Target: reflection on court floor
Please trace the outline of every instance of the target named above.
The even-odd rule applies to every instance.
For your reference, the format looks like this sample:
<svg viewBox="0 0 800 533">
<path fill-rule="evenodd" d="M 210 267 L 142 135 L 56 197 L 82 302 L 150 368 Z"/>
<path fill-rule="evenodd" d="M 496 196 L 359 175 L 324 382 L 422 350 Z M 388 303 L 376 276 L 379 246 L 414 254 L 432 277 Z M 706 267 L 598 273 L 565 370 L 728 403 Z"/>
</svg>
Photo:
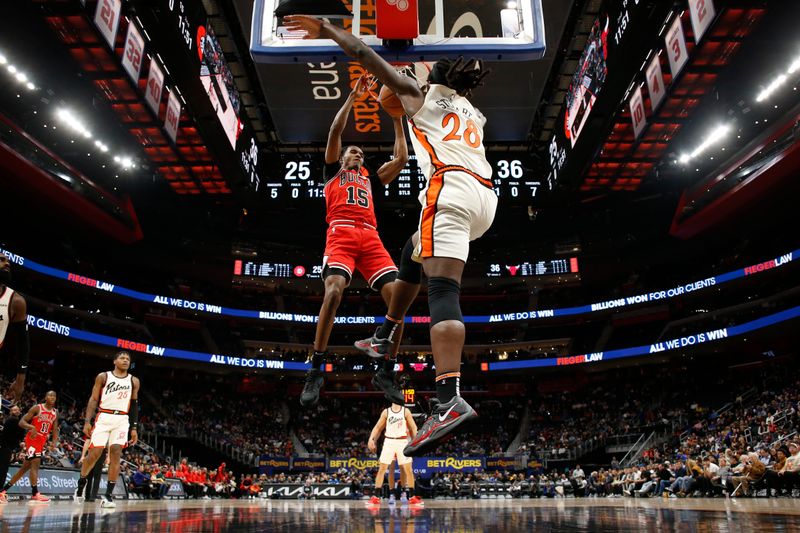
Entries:
<svg viewBox="0 0 800 533">
<path fill-rule="evenodd" d="M 708 532 L 773 530 L 778 531 L 800 531 L 800 510 L 792 499 L 758 499 L 736 500 L 707 499 L 669 500 L 589 499 L 569 500 L 489 500 L 428 501 L 423 509 L 399 505 L 372 508 L 359 501 L 324 502 L 262 501 L 255 500 L 190 502 L 178 501 L 119 501 L 116 510 L 106 511 L 92 504 L 76 505 L 70 502 L 55 502 L 48 505 L 39 505 L 17 502 L 0 507 L 0 532 L 128 532 L 132 533 L 167 532 L 174 533 L 240 531 L 245 532 L 268 531 L 410 533 L 447 532 L 593 531 L 691 531 L 699 527 Z"/>
</svg>

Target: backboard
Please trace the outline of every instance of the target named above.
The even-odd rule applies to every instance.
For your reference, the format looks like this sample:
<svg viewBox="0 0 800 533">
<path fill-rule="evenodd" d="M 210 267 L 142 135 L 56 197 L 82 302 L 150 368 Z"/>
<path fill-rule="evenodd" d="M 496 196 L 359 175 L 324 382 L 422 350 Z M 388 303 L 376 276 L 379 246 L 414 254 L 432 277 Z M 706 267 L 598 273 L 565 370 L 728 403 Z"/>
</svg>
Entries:
<svg viewBox="0 0 800 533">
<path fill-rule="evenodd" d="M 527 61 L 541 59 L 545 52 L 545 29 L 541 0 L 418 0 L 419 35 L 408 46 L 388 48 L 376 35 L 376 0 L 344 0 L 355 16 L 351 19 L 333 19 L 329 21 L 351 31 L 387 60 L 399 62 L 434 61 L 446 57 L 472 57 L 492 61 Z M 273 15 L 279 0 L 256 0 L 251 27 L 251 53 L 256 63 L 292 63 L 342 61 L 350 60 L 333 41 L 326 39 L 304 39 L 299 35 L 287 32 L 280 17 Z"/>
</svg>

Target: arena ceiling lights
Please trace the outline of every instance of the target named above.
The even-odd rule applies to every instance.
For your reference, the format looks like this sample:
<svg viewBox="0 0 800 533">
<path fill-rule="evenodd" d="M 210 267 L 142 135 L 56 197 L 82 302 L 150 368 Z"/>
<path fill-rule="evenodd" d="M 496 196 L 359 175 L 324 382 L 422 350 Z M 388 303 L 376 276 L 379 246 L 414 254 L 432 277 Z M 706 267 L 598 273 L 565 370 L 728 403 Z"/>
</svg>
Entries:
<svg viewBox="0 0 800 533">
<path fill-rule="evenodd" d="M 25 85 L 28 90 L 35 90 L 36 88 L 35 84 L 30 80 L 27 74 L 9 62 L 7 57 L 0 51 L 0 66 L 5 66 L 7 72 L 11 75 L 20 83 Z"/>
<path fill-rule="evenodd" d="M 65 108 L 61 108 L 56 111 L 56 116 L 60 122 L 74 132 L 88 140 L 93 138 L 93 134 L 82 120 L 69 109 Z M 115 155 L 113 159 L 117 163 L 125 170 L 137 168 L 131 157 L 124 155 Z M 94 144 L 101 152 L 106 153 L 109 151 L 109 147 L 101 140 L 95 139 Z"/>
<path fill-rule="evenodd" d="M 679 161 L 682 164 L 688 164 L 693 159 L 700 155 L 714 145 L 718 143 L 727 136 L 731 129 L 730 124 L 723 124 L 718 126 L 708 134 L 704 140 L 690 153 L 685 153 L 680 156 Z"/>
<path fill-rule="evenodd" d="M 783 73 L 774 78 L 759 94 L 756 99 L 757 102 L 762 102 L 766 100 L 776 91 L 782 86 L 784 85 L 789 78 L 789 75 L 795 74 L 800 68 L 800 56 L 797 56 L 788 69 L 787 73 Z"/>
</svg>

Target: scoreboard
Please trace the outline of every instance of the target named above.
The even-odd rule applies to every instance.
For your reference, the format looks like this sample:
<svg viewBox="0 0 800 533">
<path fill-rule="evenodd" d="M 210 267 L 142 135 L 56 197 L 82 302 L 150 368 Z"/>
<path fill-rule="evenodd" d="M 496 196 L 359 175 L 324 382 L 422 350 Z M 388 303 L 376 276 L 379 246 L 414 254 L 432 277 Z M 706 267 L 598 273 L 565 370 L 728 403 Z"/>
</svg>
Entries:
<svg viewBox="0 0 800 533">
<path fill-rule="evenodd" d="M 282 262 L 265 262 L 240 260 L 238 259 L 234 261 L 234 276 L 273 278 L 307 278 L 312 279 L 321 277 L 322 269 L 322 265 L 307 265 Z"/>
<path fill-rule="evenodd" d="M 298 201 L 320 199 L 324 197 L 323 188 L 325 183 L 323 154 L 272 154 L 266 156 L 258 191 L 269 201 Z M 493 169 L 492 179 L 495 192 L 501 200 L 517 201 L 522 205 L 533 205 L 544 193 L 540 176 L 534 173 L 532 158 L 526 153 L 490 153 L 486 155 Z M 389 201 L 408 202 L 416 203 L 419 193 L 425 186 L 427 180 L 417 165 L 416 156 L 411 154 L 407 165 L 396 179 L 381 191 L 374 191 L 375 196 L 379 195 Z M 389 154 L 375 155 L 366 153 L 366 168 L 374 175 L 379 167 L 391 157 Z"/>
<path fill-rule="evenodd" d="M 487 277 L 527 277 L 579 273 L 578 259 L 575 257 L 532 262 L 521 262 L 512 264 L 495 262 L 488 265 Z"/>
<path fill-rule="evenodd" d="M 292 262 L 276 262 L 235 259 L 233 271 L 234 276 L 257 278 L 277 278 L 290 279 L 295 278 L 314 279 L 321 278 L 322 272 L 322 265 L 310 263 Z M 486 265 L 486 277 L 530 277 L 579 273 L 578 261 L 576 257 L 529 262 L 519 262 L 514 264 L 495 262 Z"/>
</svg>

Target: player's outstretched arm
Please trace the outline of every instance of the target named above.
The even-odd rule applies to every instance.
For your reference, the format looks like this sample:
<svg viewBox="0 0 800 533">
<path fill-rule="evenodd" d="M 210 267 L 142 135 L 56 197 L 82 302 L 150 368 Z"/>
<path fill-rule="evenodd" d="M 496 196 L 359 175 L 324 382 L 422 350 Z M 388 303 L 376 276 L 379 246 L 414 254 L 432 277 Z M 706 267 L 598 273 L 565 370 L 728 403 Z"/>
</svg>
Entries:
<svg viewBox="0 0 800 533">
<path fill-rule="evenodd" d="M 325 164 L 331 164 L 339 161 L 341 150 L 341 139 L 342 133 L 345 127 L 355 100 L 365 93 L 368 88 L 368 81 L 365 75 L 357 80 L 357 81 L 349 95 L 336 115 L 329 130 L 325 156 Z"/>
<path fill-rule="evenodd" d="M 356 60 L 383 84 L 388 86 L 400 99 L 407 114 L 412 117 L 422 106 L 424 102 L 424 96 L 416 81 L 398 73 L 396 69 L 360 40 L 347 31 L 332 25 L 318 18 L 302 15 L 292 15 L 284 18 L 290 31 L 302 30 L 306 32 L 306 39 L 328 38 L 334 40 L 346 54 Z"/>
<path fill-rule="evenodd" d="M 384 409 L 379 419 L 373 428 L 368 441 L 368 448 L 370 452 L 375 453 L 377 449 L 377 441 L 381 433 L 384 429 L 386 424 L 387 417 L 387 413 L 385 409 Z"/>
<path fill-rule="evenodd" d="M 395 136 L 393 159 L 383 164 L 377 171 L 379 179 L 383 185 L 387 185 L 397 177 L 405 166 L 408 161 L 409 156 L 404 128 L 400 117 L 392 117 Z"/>
<path fill-rule="evenodd" d="M 91 433 L 92 420 L 95 414 L 100 398 L 101 391 L 106 382 L 106 373 L 101 373 L 97 375 L 86 409 L 85 414 L 84 434 L 88 437 Z"/>
</svg>

